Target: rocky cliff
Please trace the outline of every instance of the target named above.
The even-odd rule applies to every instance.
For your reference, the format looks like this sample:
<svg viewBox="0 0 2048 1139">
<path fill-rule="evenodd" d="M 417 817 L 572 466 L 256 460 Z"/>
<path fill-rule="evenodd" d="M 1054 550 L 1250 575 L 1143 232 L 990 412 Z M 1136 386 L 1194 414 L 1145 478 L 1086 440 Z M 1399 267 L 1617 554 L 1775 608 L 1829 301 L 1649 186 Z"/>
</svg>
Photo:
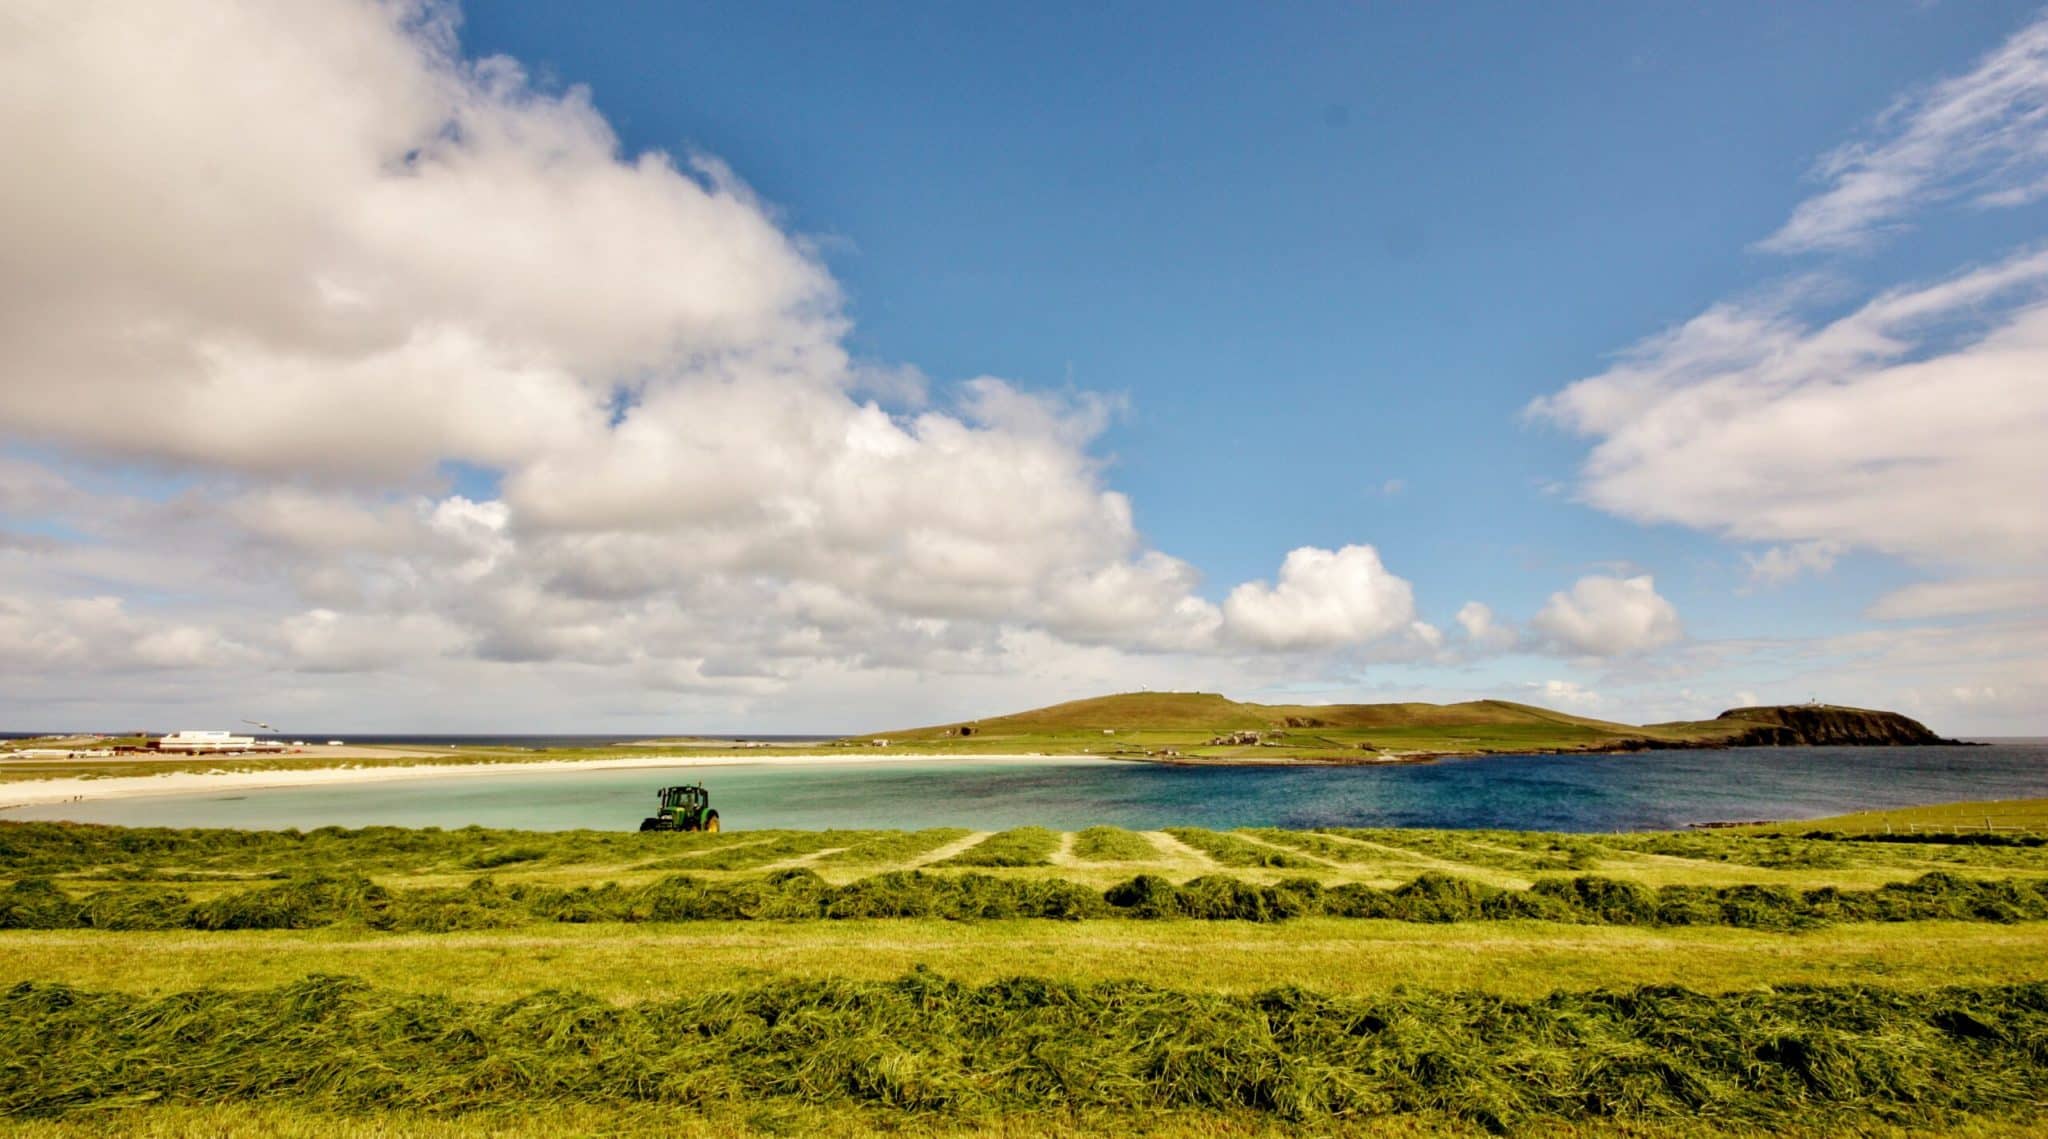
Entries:
<svg viewBox="0 0 2048 1139">
<path fill-rule="evenodd" d="M 1953 744 L 1961 742 L 1940 737 L 1918 721 L 1893 712 L 1824 705 L 1797 705 L 1739 708 L 1723 712 L 1716 720 L 1741 722 L 1741 730 L 1721 746 L 1911 746 Z"/>
</svg>

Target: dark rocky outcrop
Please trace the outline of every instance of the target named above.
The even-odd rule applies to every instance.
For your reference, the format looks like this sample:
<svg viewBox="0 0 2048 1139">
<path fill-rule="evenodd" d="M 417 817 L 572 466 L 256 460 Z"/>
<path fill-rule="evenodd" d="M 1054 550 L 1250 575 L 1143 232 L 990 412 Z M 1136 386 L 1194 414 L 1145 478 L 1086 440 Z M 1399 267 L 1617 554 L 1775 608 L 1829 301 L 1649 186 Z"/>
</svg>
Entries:
<svg viewBox="0 0 2048 1139">
<path fill-rule="evenodd" d="M 1738 734 L 1717 742 L 1717 746 L 1905 746 L 1950 745 L 1962 742 L 1941 737 L 1919 722 L 1898 713 L 1827 705 L 1791 705 L 1730 709 L 1716 718 L 1721 721 L 1739 721 L 1744 725 Z"/>
</svg>

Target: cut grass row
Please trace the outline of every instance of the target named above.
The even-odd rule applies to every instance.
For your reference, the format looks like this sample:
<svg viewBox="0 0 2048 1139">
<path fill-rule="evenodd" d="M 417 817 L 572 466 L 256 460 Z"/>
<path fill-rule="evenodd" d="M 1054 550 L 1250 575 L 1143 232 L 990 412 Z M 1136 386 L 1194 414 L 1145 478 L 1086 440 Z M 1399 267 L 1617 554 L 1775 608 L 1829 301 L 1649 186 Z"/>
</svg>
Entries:
<svg viewBox="0 0 2048 1139">
<path fill-rule="evenodd" d="M 913 832 L 881 832 L 856 844 L 824 855 L 816 860 L 819 865 L 897 866 L 920 859 L 941 848 L 965 838 L 973 832 L 963 828 L 947 827 L 926 829 Z"/>
<path fill-rule="evenodd" d="M 798 1135 L 823 1139 L 928 1139 L 959 1136 L 974 1139 L 1086 1139 L 1141 1134 L 1151 1139 L 1299 1139 L 1302 1124 L 1240 1109 L 1158 1109 L 1115 1113 L 1051 1109 L 967 1119 L 907 1118 L 885 1109 L 811 1106 L 789 1102 L 689 1108 L 648 1105 L 517 1104 L 501 1110 L 487 1105 L 453 1114 L 408 1109 L 370 1113 L 314 1111 L 286 1101 L 195 1105 L 177 1103 L 0 1121 L 0 1134 L 13 1139 L 74 1139 L 109 1136 L 119 1139 L 189 1139 L 193 1136 L 260 1136 L 266 1139 L 550 1139 L 568 1135 L 645 1136 L 667 1139 L 757 1139 Z M 1473 1122 L 1423 1114 L 1319 1120 L 1311 1134 L 1355 1139 L 1491 1139 L 1493 1133 Z M 1707 1121 L 1587 1122 L 1544 1127 L 1540 1133 L 1563 1139 L 1701 1139 L 1732 1134 Z M 2039 1139 L 2034 1119 L 1972 1116 L 1944 1119 L 1938 1139 Z M 1872 1120 L 1857 1124 L 1858 1139 L 1930 1139 L 1930 1128 Z M 1839 1126 L 1791 1121 L 1772 1129 L 1773 1139 L 1839 1139 Z"/>
<path fill-rule="evenodd" d="M 1061 843 L 1060 833 L 1045 828 L 1032 826 L 1002 831 L 991 835 L 968 849 L 936 864 L 940 866 L 963 867 L 1028 867 L 1049 866 Z"/>
<path fill-rule="evenodd" d="M 874 867 L 894 866 L 911 861 L 973 833 L 963 828 L 933 828 L 911 832 L 856 830 L 771 832 L 752 841 L 738 841 L 635 866 L 640 870 L 736 871 L 798 863 Z"/>
<path fill-rule="evenodd" d="M 1356 1000 L 1290 987 L 1241 996 L 1182 991 L 1129 980 L 1086 986 L 1028 976 L 969 986 L 922 970 L 891 981 L 782 981 L 620 1007 L 590 995 L 549 989 L 495 1004 L 418 995 L 325 975 L 270 989 L 189 991 L 156 998 L 25 982 L 0 995 L 0 1054 L 37 1060 L 0 1069 L 0 1114 L 49 1117 L 150 1100 L 179 1104 L 289 1103 L 331 1111 L 649 1105 L 708 1111 L 768 1103 L 967 1122 L 1047 1109 L 1138 1119 L 1155 1110 L 1227 1110 L 1312 1126 L 1328 1120 L 1423 1116 L 1515 1131 L 1578 1123 L 1695 1122 L 1760 1131 L 1794 1125 L 1853 1129 L 1864 1123 L 1951 1124 L 1969 1117 L 2034 1116 L 2048 1075 L 2048 982 L 1908 991 L 1847 986 L 1706 995 L 1681 988 L 1557 994 L 1531 1000 L 1421 991 Z"/>
<path fill-rule="evenodd" d="M 1105 826 L 1066 835 L 1035 827 L 999 832 L 959 852 L 970 833 L 957 827 L 916 831 L 773 831 L 678 834 L 324 828 L 303 833 L 164 829 L 0 822 L 0 883 L 39 876 L 56 879 L 73 889 L 132 884 L 177 884 L 195 899 L 210 898 L 255 881 L 362 874 L 390 888 L 459 887 L 486 870 L 503 883 L 564 888 L 613 882 L 642 887 L 669 873 L 735 877 L 788 867 L 812 867 L 838 883 L 893 869 L 1070 877 L 1100 889 L 1140 871 L 1184 878 L 1221 868 L 1270 883 L 1286 877 L 1315 877 L 1331 887 L 1350 881 L 1391 888 L 1429 869 L 1519 889 L 1548 874 L 1589 873 L 1656 886 L 1757 884 L 1797 889 L 1864 889 L 1941 870 L 1991 877 L 2048 876 L 2048 848 L 1981 844 L 1981 840 L 1889 842 L 1697 833 L 1589 836 L 1388 830 L 1300 831 L 1264 828 L 1229 833 L 1185 827 L 1157 837 Z"/>
<path fill-rule="evenodd" d="M 1165 833 L 1222 865 L 1237 868 L 1309 869 L 1328 866 L 1318 860 L 1290 853 L 1228 833 L 1194 828 L 1167 828 Z"/>
<path fill-rule="evenodd" d="M 1322 828 L 1322 833 L 1414 852 L 1431 859 L 1516 871 L 1588 869 L 1597 864 L 1602 848 L 1587 839 L 1561 835 L 1540 836 L 1543 840 L 1539 848 L 1515 843 L 1512 839 L 1529 837 L 1499 832 L 1468 832 L 1372 828 Z"/>
<path fill-rule="evenodd" d="M 1983 880 L 1938 873 L 1869 890 L 1672 886 L 1654 889 L 1633 882 L 1593 877 L 1542 879 L 1527 889 L 1506 889 L 1432 872 L 1392 890 L 1356 883 L 1329 886 L 1306 877 L 1265 884 L 1212 874 L 1177 884 L 1157 875 L 1140 875 L 1100 891 L 1061 878 L 890 872 L 835 885 L 809 869 L 791 869 L 756 878 L 726 879 L 672 876 L 644 885 L 564 888 L 481 878 L 459 887 L 390 889 L 362 876 L 315 876 L 196 900 L 173 889 L 131 885 L 75 894 L 48 879 L 23 879 L 0 891 L 0 929 L 213 930 L 306 929 L 341 924 L 396 931 L 440 932 L 542 923 L 907 919 L 984 920 L 1022 917 L 1069 920 L 1105 918 L 1270 922 L 1315 916 L 1424 922 L 1535 920 L 1577 924 L 1731 927 L 1794 930 L 1841 922 L 1959 920 L 2007 923 L 2048 919 L 2048 879 Z"/>
<path fill-rule="evenodd" d="M 1085 862 L 1144 862 L 1157 860 L 1160 856 L 1158 848 L 1142 834 L 1107 826 L 1088 827 L 1077 833 L 1072 853 L 1075 859 Z"/>
</svg>

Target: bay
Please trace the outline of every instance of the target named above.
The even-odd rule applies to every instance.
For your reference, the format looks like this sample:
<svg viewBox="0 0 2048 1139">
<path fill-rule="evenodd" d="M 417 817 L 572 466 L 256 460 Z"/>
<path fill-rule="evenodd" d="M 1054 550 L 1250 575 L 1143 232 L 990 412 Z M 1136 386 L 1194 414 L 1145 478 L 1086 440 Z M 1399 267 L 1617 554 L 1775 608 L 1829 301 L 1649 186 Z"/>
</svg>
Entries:
<svg viewBox="0 0 2048 1139">
<path fill-rule="evenodd" d="M 0 819 L 64 819 L 135 826 L 293 828 L 370 825 L 632 830 L 651 809 L 656 789 L 669 783 L 704 781 L 728 829 L 912 828 L 951 825 L 990 829 L 1032 824 L 1070 830 L 1099 823 L 1143 830 L 1171 826 L 1382 826 L 1521 829 L 1590 832 L 1674 828 L 1703 821 L 1811 818 L 1867 809 L 1980 799 L 2048 797 L 2048 740 L 2009 740 L 1977 747 L 1732 749 L 1565 756 L 1501 756 L 1413 765 L 1362 767 L 1185 767 L 1086 759 L 978 760 L 878 763 L 832 759 L 791 766 L 751 763 L 685 768 L 466 774 L 398 781 L 81 801 L 6 810 Z"/>
</svg>

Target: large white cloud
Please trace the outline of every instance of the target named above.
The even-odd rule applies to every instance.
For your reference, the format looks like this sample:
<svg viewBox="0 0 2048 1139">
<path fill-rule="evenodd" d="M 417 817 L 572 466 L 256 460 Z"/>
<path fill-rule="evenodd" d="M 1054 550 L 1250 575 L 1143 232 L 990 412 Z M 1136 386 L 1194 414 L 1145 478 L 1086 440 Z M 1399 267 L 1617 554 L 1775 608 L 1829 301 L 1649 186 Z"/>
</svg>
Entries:
<svg viewBox="0 0 2048 1139">
<path fill-rule="evenodd" d="M 1675 607 L 1655 591 L 1653 578 L 1647 574 L 1625 578 L 1591 574 L 1578 580 L 1569 591 L 1554 593 L 1531 621 L 1531 628 L 1545 646 L 1564 653 L 1594 656 L 1610 656 L 1642 652 L 1672 643 L 1684 635 Z"/>
<path fill-rule="evenodd" d="M 0 285 L 0 337 L 8 353 L 0 410 L 16 429 L 132 457 L 149 455 L 270 472 L 320 470 L 400 476 L 447 457 L 502 464 L 587 439 L 604 426 L 606 380 L 711 352 L 834 353 L 831 279 L 715 166 L 685 173 L 661 155 L 625 156 L 584 92 L 538 93 L 509 60 L 466 63 L 455 53 L 451 9 L 402 3 L 90 5 L 31 0 L 0 13 L 0 121 L 17 175 L 0 182 L 10 267 Z"/>
<path fill-rule="evenodd" d="M 1290 551 L 1282 565 L 1276 586 L 1262 581 L 1239 584 L 1223 604 L 1224 629 L 1231 638 L 1254 647 L 1276 650 L 1326 648 L 1374 641 L 1411 628 L 1415 615 L 1412 586 L 1386 570 L 1374 547 L 1355 545 L 1334 551 L 1306 546 Z"/>
<path fill-rule="evenodd" d="M 2038 488 L 2048 484 L 2048 387 L 2038 380 L 2048 369 L 2048 253 L 2029 252 L 1933 284 L 1887 292 L 1841 318 L 1813 326 L 1800 321 L 1787 303 L 1715 306 L 1682 326 L 1634 346 L 1615 367 L 1535 403 L 1534 410 L 1598 440 L 1584 469 L 1583 494 L 1592 503 L 1638 522 L 1680 522 L 1747 541 L 1828 543 L 1832 549 L 1863 548 L 1934 564 L 2037 563 L 2048 558 L 2048 511 L 2040 510 Z"/>
</svg>

